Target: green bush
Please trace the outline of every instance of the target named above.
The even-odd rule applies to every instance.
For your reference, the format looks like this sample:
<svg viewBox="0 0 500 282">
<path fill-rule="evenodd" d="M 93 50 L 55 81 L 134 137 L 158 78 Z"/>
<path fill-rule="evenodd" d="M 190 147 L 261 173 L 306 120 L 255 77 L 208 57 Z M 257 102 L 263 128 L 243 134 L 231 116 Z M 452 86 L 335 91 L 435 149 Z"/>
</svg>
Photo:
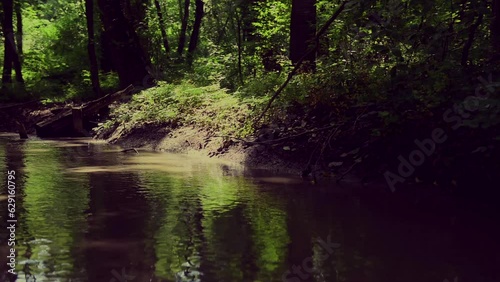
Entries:
<svg viewBox="0 0 500 282">
<path fill-rule="evenodd" d="M 193 125 L 217 131 L 223 134 L 238 136 L 244 136 L 251 133 L 251 123 L 254 117 L 256 107 L 261 107 L 266 99 L 262 98 L 241 98 L 242 95 L 232 94 L 216 85 L 201 87 L 196 86 L 191 82 L 186 81 L 177 85 L 160 82 L 158 86 L 143 91 L 135 95 L 129 103 L 121 105 L 112 111 L 110 120 L 101 125 L 102 128 L 111 128 L 113 124 L 119 123 L 124 124 L 128 127 L 149 123 L 166 124 L 178 124 Z"/>
</svg>

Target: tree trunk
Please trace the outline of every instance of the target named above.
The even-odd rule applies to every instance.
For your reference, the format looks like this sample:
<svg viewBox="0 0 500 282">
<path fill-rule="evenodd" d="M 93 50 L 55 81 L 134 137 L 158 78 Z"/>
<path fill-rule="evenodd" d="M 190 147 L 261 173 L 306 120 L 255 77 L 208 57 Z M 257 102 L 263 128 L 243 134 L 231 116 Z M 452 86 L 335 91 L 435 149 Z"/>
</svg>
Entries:
<svg viewBox="0 0 500 282">
<path fill-rule="evenodd" d="M 116 70 L 111 59 L 112 50 L 111 49 L 111 43 L 109 37 L 104 30 L 100 30 L 100 55 L 99 60 L 100 64 L 100 68 L 102 72 L 108 73 L 112 71 L 116 71 Z"/>
<path fill-rule="evenodd" d="M 312 70 L 315 68 L 316 52 L 307 53 L 309 49 L 314 48 L 316 31 L 316 0 L 292 0 L 292 7 L 290 31 L 290 58 L 295 65 L 304 55 L 308 54 L 307 58 L 304 59 L 306 68 Z"/>
<path fill-rule="evenodd" d="M 182 8 L 183 10 L 183 5 L 182 0 L 178 0 L 179 16 L 179 21 L 182 22 L 183 17 L 183 13 Z"/>
<path fill-rule="evenodd" d="M 195 3 L 196 8 L 195 11 L 195 19 L 188 48 L 188 63 L 191 67 L 193 61 L 194 53 L 196 50 L 198 43 L 200 32 L 200 30 L 202 19 L 204 15 L 204 2 L 201 0 L 196 0 Z"/>
<path fill-rule="evenodd" d="M 240 7 L 241 11 L 240 12 L 242 19 L 242 40 L 246 42 L 251 42 L 256 40 L 255 30 L 255 26 L 253 25 L 257 18 L 256 11 L 254 8 L 256 3 L 260 1 L 257 0 L 246 0 L 240 2 Z"/>
<path fill-rule="evenodd" d="M 128 5 L 122 5 L 123 0 L 98 0 L 99 8 L 102 14 L 101 17 L 104 29 L 103 36 L 106 36 L 110 43 L 111 60 L 113 65 L 117 72 L 121 87 L 125 87 L 130 84 L 137 85 L 143 85 L 143 81 L 147 78 L 149 74 L 147 70 L 149 66 L 149 59 L 140 43 L 138 35 L 130 22 L 126 18 L 122 7 L 126 7 Z"/>
<path fill-rule="evenodd" d="M 190 0 L 185 0 L 184 5 L 184 10 L 182 19 L 181 24 L 181 28 L 179 36 L 179 40 L 177 52 L 179 56 L 182 56 L 182 54 L 184 50 L 186 39 L 187 27 L 189 16 L 189 12 Z"/>
<path fill-rule="evenodd" d="M 154 0 L 154 2 L 157 12 L 157 14 L 159 22 L 159 26 L 163 41 L 163 48 L 164 46 L 166 53 L 168 59 L 169 56 L 170 48 L 167 35 L 165 28 L 165 24 L 162 13 L 160 4 L 158 0 Z"/>
<path fill-rule="evenodd" d="M 17 49 L 14 32 L 13 25 L 13 0 L 2 0 L 4 16 L 2 23 L 4 38 L 4 65 L 2 78 L 3 86 L 5 86 L 5 83 L 11 83 L 12 81 L 11 75 L 13 66 L 16 73 L 16 81 L 23 84 L 24 82 L 22 75 L 21 66 Z"/>
<path fill-rule="evenodd" d="M 466 67 L 468 63 L 470 50 L 473 44 L 475 38 L 475 34 L 478 28 L 481 24 L 483 20 L 483 14 L 479 14 L 479 15 L 475 23 L 470 27 L 469 32 L 468 40 L 464 44 L 462 53 L 461 64 L 464 67 Z"/>
<path fill-rule="evenodd" d="M 496 62 L 500 61 L 500 0 L 493 0 L 492 5 L 492 14 L 493 16 L 490 28 L 491 34 L 491 44 L 493 52 L 492 57 L 492 62 Z"/>
<path fill-rule="evenodd" d="M 94 23 L 94 0 L 85 0 L 86 10 L 85 9 L 86 15 L 87 26 L 88 40 L 88 44 L 87 48 L 88 52 L 90 67 L 91 80 L 93 93 L 100 97 L 101 92 L 100 87 L 98 66 L 96 53 L 95 48 Z"/>
<path fill-rule="evenodd" d="M 241 84 L 244 85 L 244 81 L 242 67 L 242 57 L 243 53 L 242 44 L 242 20 L 240 16 L 241 15 L 236 14 L 237 28 L 237 36 L 238 56 L 238 73 L 240 81 Z"/>
<path fill-rule="evenodd" d="M 17 50 L 21 64 L 22 64 L 23 60 L 23 24 L 22 20 L 21 3 L 17 1 L 14 8 L 15 9 L 16 19 L 16 36 Z"/>
<path fill-rule="evenodd" d="M 145 54 L 149 54 L 147 50 L 148 50 L 150 39 L 146 36 L 148 28 L 148 22 L 146 19 L 147 12 L 147 8 L 151 2 L 148 0 L 121 0 L 123 11 L 126 21 L 128 21 L 137 36 L 139 40 L 140 46 L 142 47 Z"/>
<path fill-rule="evenodd" d="M 8 83 L 9 84 L 12 83 L 12 64 L 13 58 L 12 60 L 13 54 L 12 56 L 11 48 L 8 46 L 9 44 L 7 33 L 4 30 L 4 60 L 3 64 L 2 81 L 2 88 L 6 87 Z"/>
</svg>

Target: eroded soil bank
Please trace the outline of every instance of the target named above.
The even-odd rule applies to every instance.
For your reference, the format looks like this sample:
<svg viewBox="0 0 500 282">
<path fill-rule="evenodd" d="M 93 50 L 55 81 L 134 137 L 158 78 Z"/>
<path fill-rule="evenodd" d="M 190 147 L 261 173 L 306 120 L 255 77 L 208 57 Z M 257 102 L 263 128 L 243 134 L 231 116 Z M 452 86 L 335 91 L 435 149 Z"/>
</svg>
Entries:
<svg viewBox="0 0 500 282">
<path fill-rule="evenodd" d="M 264 169 L 282 173 L 301 174 L 304 169 L 303 156 L 293 159 L 265 144 L 253 143 L 246 142 L 242 140 L 233 140 L 225 136 L 219 135 L 215 132 L 193 125 L 181 126 L 174 128 L 165 124 L 144 124 L 138 127 L 128 128 L 124 125 L 119 125 L 115 130 L 108 130 L 98 131 L 95 138 L 103 139 L 110 143 L 119 145 L 125 149 L 138 149 L 160 151 L 173 153 L 190 154 L 195 154 L 223 160 L 232 163 L 251 167 L 257 169 Z"/>
</svg>

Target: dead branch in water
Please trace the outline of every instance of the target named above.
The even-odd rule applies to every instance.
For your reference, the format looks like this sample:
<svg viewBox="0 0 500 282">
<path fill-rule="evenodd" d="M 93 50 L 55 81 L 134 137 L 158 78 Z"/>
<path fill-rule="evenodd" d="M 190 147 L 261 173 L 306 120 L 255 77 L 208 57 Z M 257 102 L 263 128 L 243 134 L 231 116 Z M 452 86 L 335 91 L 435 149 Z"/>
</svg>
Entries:
<svg viewBox="0 0 500 282">
<path fill-rule="evenodd" d="M 120 151 L 123 153 L 134 151 L 136 154 L 139 154 L 138 150 L 135 148 L 127 148 L 129 149 L 124 149 Z"/>
</svg>

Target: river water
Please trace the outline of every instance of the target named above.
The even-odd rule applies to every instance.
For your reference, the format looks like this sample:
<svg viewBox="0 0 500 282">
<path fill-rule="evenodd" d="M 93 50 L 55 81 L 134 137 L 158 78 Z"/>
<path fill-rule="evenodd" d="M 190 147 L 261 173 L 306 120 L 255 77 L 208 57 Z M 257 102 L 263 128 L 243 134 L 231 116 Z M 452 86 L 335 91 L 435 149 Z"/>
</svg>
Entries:
<svg viewBox="0 0 500 282">
<path fill-rule="evenodd" d="M 295 176 L 279 175 L 229 165 L 192 156 L 145 152 L 121 152 L 120 148 L 87 139 L 45 140 L 19 141 L 13 135 L 2 134 L 0 138 L 0 203 L 2 280 L 6 282 L 10 250 L 7 238 L 12 235 L 9 228 L 7 183 L 8 173 L 15 170 L 15 269 L 18 281 L 88 281 L 92 282 L 157 281 L 290 281 L 403 282 L 460 281 L 487 282 L 500 281 L 499 233 L 497 217 L 480 205 L 451 199 L 444 194 L 430 189 L 411 188 L 395 193 L 375 187 L 344 184 L 340 186 L 325 182 L 316 186 Z"/>
</svg>

